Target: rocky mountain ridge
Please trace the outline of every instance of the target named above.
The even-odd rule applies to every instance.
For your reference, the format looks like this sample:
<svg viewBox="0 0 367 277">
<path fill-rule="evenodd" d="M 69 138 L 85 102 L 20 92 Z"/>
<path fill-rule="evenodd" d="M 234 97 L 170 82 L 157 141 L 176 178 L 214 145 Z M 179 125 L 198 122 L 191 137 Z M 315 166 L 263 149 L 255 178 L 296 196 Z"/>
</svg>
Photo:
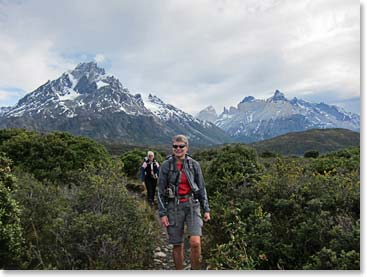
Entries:
<svg viewBox="0 0 367 277">
<path fill-rule="evenodd" d="M 179 133 L 187 134 L 193 144 L 219 144 L 230 140 L 229 136 L 223 131 L 212 123 L 199 120 L 177 108 L 164 102 L 156 96 L 150 95 L 143 99 L 141 94 L 131 94 L 127 88 L 123 86 L 119 80 L 111 75 L 107 75 L 104 69 L 99 67 L 93 62 L 88 63 L 81 63 L 73 70 L 63 73 L 57 80 L 48 81 L 34 91 L 25 96 L 13 107 L 5 107 L 1 109 L 0 120 L 0 128 L 22 128 L 41 131 L 51 131 L 56 130 L 67 131 L 75 135 L 81 135 L 99 139 L 138 144 L 164 144 L 169 143 L 172 136 Z"/>
<path fill-rule="evenodd" d="M 274 137 L 291 132 L 297 132 L 312 129 L 342 128 L 360 132 L 360 116 L 350 113 L 339 107 L 322 103 L 312 103 L 301 99 L 295 98 L 288 100 L 282 92 L 276 90 L 273 96 L 267 99 L 257 99 L 252 96 L 246 96 L 236 107 L 224 108 L 224 111 L 213 121 L 216 125 L 224 130 L 235 140 L 248 143 L 262 140 Z"/>
</svg>

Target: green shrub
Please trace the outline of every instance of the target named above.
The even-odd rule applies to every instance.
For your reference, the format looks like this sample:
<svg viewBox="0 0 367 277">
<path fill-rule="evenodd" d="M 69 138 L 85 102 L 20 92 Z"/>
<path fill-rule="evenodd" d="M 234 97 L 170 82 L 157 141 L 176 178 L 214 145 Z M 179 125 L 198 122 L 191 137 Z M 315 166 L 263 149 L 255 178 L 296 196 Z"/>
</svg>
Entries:
<svg viewBox="0 0 367 277">
<path fill-rule="evenodd" d="M 123 163 L 123 170 L 125 174 L 129 177 L 133 178 L 137 178 L 139 176 L 140 168 L 143 162 L 144 157 L 146 156 L 146 152 L 145 151 L 134 149 L 136 150 L 129 151 L 125 153 L 121 156 L 121 160 Z"/>
<path fill-rule="evenodd" d="M 335 152 L 329 153 L 320 157 L 311 163 L 308 168 L 309 169 L 316 173 L 323 174 L 329 173 L 336 174 L 342 174 L 347 173 L 353 171 L 360 171 L 360 153 L 359 148 L 350 148 L 352 149 L 347 149 Z"/>
<path fill-rule="evenodd" d="M 244 154 L 240 149 L 233 147 L 237 151 L 221 150 L 215 159 L 209 163 L 205 172 L 209 202 L 211 206 L 212 221 L 205 226 L 205 235 L 203 241 L 203 254 L 208 267 L 218 269 L 358 269 L 360 265 L 359 259 L 360 229 L 359 222 L 360 216 L 359 150 L 332 153 L 312 160 L 305 159 L 279 158 L 272 160 L 264 170 L 257 163 L 256 157 Z M 242 182 L 245 177 L 252 181 Z M 245 156 L 247 161 L 241 159 Z"/>
<path fill-rule="evenodd" d="M 310 262 L 303 267 L 303 269 L 316 269 L 314 268 L 325 270 L 360 270 L 360 254 L 354 250 L 346 252 L 343 250 L 339 254 L 333 250 L 323 247 L 321 250 L 311 257 Z"/>
<path fill-rule="evenodd" d="M 153 261 L 154 240 L 158 236 L 152 211 L 145 204 L 140 204 L 128 195 L 124 184 L 120 166 L 107 167 L 102 169 L 90 165 L 79 174 L 78 183 L 70 187 L 43 184 L 25 173 L 18 172 L 19 180 L 23 185 L 17 196 L 18 201 L 23 205 L 22 222 L 25 231 L 26 245 L 25 255 L 22 267 L 27 269 L 146 269 Z"/>
<path fill-rule="evenodd" d="M 317 158 L 319 155 L 319 151 L 313 150 L 312 151 L 308 151 L 304 153 L 304 157 L 307 158 Z"/>
<path fill-rule="evenodd" d="M 264 169 L 258 162 L 256 152 L 254 149 L 239 144 L 237 145 L 226 146 L 221 149 L 220 153 L 211 163 L 208 169 L 209 175 L 207 179 L 209 184 L 207 189 L 212 192 L 219 191 L 225 195 L 227 193 L 247 185 L 253 185 L 260 176 L 260 172 Z"/>
<path fill-rule="evenodd" d="M 269 151 L 266 151 L 262 152 L 259 156 L 263 158 L 270 158 L 279 156 L 279 154 Z"/>
<path fill-rule="evenodd" d="M 40 134 L 30 131 L 11 129 L 0 130 L 0 151 L 3 151 L 9 158 L 13 160 L 15 166 L 21 167 L 24 171 L 30 172 L 40 181 L 48 179 L 52 182 L 65 183 L 72 183 L 77 177 L 78 171 L 83 169 L 86 165 L 91 163 L 102 166 L 107 163 L 111 162 L 110 157 L 104 147 L 85 137 L 78 137 L 62 132 L 55 132 L 47 134 Z"/>
<path fill-rule="evenodd" d="M 22 241 L 23 243 L 22 231 L 20 221 L 20 209 L 18 204 L 13 195 L 17 188 L 14 177 L 11 173 L 11 164 L 9 159 L 0 154 L 0 269 L 12 269 L 19 261 L 22 249 Z"/>
<path fill-rule="evenodd" d="M 222 269 L 254 269 L 257 263 L 248 251 L 248 245 L 247 228 L 253 228 L 243 219 L 249 216 L 253 216 L 253 219 L 262 221 L 265 218 L 256 218 L 255 212 L 259 207 L 255 206 L 245 211 L 246 206 L 243 201 L 249 190 L 256 182 L 260 178 L 263 168 L 257 161 L 256 152 L 252 149 L 242 145 L 225 146 L 207 166 L 206 174 L 207 188 L 209 200 L 211 207 L 212 219 L 211 223 L 205 226 L 205 231 L 207 235 L 204 239 L 205 258 L 209 268 Z M 267 228 L 265 222 L 260 228 Z"/>
<path fill-rule="evenodd" d="M 201 162 L 206 161 L 211 161 L 217 157 L 221 150 L 221 148 L 217 148 L 213 149 L 197 150 L 193 152 L 193 158 L 196 160 Z"/>
</svg>

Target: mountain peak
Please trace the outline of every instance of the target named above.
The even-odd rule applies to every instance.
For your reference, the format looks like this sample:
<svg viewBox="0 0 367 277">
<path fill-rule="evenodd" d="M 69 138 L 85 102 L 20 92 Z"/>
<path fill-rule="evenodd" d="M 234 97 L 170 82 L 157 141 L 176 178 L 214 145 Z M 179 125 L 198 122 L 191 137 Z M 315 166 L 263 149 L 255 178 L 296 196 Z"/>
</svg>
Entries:
<svg viewBox="0 0 367 277">
<path fill-rule="evenodd" d="M 160 98 L 155 95 L 149 94 L 148 98 L 148 102 L 149 101 L 153 103 L 161 105 L 165 105 L 165 104 Z"/>
<path fill-rule="evenodd" d="M 211 104 L 210 106 L 208 106 L 204 109 L 200 111 L 196 117 L 199 119 L 205 121 L 203 120 L 208 121 L 214 123 L 218 116 L 215 109 Z"/>
<path fill-rule="evenodd" d="M 252 96 L 248 96 L 244 98 L 240 103 L 251 102 L 253 102 L 255 99 L 256 98 Z"/>
<path fill-rule="evenodd" d="M 112 87 L 113 86 L 117 88 L 122 88 L 122 86 L 117 79 L 112 76 L 107 76 L 103 68 L 98 67 L 97 63 L 93 62 L 89 62 L 87 63 L 79 63 L 76 68 L 67 74 L 70 80 L 73 80 L 72 83 L 77 85 L 73 85 L 74 90 L 79 93 L 87 93 L 96 89 L 100 86 L 105 86 L 104 85 L 108 84 Z M 103 78 L 103 84 L 99 83 Z"/>
<path fill-rule="evenodd" d="M 274 102 L 283 101 L 287 101 L 287 99 L 283 93 L 278 90 L 277 89 L 274 93 L 274 94 L 270 99 L 269 97 L 268 102 Z"/>
<path fill-rule="evenodd" d="M 346 112 L 338 107 L 322 103 L 314 103 L 308 102 L 302 99 L 293 98 L 288 100 L 282 92 L 275 90 L 273 96 L 265 100 L 253 100 L 251 96 L 245 97 L 241 103 L 247 102 L 244 104 L 239 104 L 237 109 L 231 108 L 225 109 L 215 122 L 216 125 L 224 130 L 231 136 L 239 141 L 248 142 L 262 140 L 290 132 L 303 131 L 309 129 L 340 128 L 348 129 L 358 131 L 360 130 L 360 120 L 359 116 Z"/>
<path fill-rule="evenodd" d="M 25 128 L 43 131 L 49 131 L 60 130 L 69 132 L 75 135 L 87 136 L 101 140 L 122 141 L 129 144 L 160 144 L 169 142 L 173 134 L 182 133 L 190 137 L 191 143 L 206 145 L 223 143 L 231 140 L 225 132 L 211 123 L 202 121 L 172 105 L 164 103 L 160 98 L 151 94 L 147 96 L 140 94 L 131 94 L 128 89 L 123 87 L 119 80 L 112 75 L 106 74 L 104 69 L 97 66 L 95 62 L 79 63 L 74 69 L 67 71 L 55 80 L 49 81 L 32 92 L 21 98 L 16 106 L 0 108 L 0 128 Z"/>
<path fill-rule="evenodd" d="M 216 112 L 215 108 L 211 105 L 209 106 L 208 106 L 204 109 L 202 110 L 205 111 L 212 112 L 216 113 Z"/>
<path fill-rule="evenodd" d="M 93 62 L 88 62 L 86 63 L 79 63 L 77 66 L 71 73 L 76 79 L 80 79 L 82 76 L 86 76 L 89 79 L 90 76 L 95 78 L 96 77 L 101 75 L 105 75 L 105 70 L 102 68 L 98 67 L 97 63 Z"/>
</svg>

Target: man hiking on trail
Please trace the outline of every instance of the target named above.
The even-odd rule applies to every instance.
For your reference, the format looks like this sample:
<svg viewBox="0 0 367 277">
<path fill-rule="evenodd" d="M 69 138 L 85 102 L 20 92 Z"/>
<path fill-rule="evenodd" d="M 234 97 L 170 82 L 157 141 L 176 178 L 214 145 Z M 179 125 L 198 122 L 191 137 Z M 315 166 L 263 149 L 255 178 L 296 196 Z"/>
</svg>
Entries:
<svg viewBox="0 0 367 277">
<path fill-rule="evenodd" d="M 191 269 L 201 269 L 201 241 L 203 220 L 201 214 L 201 207 L 204 212 L 204 222 L 210 221 L 210 212 L 203 175 L 199 163 L 187 155 L 188 147 L 188 140 L 186 136 L 178 135 L 173 138 L 172 149 L 173 153 L 162 165 L 160 169 L 160 175 L 158 185 L 158 207 L 162 225 L 167 228 L 169 239 L 168 243 L 173 244 L 173 256 L 176 269 L 183 269 L 184 253 L 184 249 L 183 244 L 185 223 L 187 227 L 187 235 L 189 236 Z"/>
<path fill-rule="evenodd" d="M 143 185 L 145 184 L 147 192 L 147 200 L 149 205 L 153 207 L 154 201 L 154 196 L 156 192 L 157 180 L 158 180 L 159 172 L 159 164 L 154 158 L 154 154 L 152 151 L 148 151 L 147 155 L 148 156 L 144 158 L 144 161 L 141 167 L 141 178 Z"/>
</svg>

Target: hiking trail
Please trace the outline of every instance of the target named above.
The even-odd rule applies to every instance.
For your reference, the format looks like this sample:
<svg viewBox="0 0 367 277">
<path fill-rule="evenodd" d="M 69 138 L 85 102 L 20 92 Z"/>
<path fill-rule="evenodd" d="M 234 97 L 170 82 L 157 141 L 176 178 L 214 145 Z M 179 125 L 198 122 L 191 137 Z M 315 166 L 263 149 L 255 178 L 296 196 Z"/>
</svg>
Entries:
<svg viewBox="0 0 367 277">
<path fill-rule="evenodd" d="M 156 242 L 157 246 L 154 250 L 154 257 L 152 266 L 148 269 L 153 270 L 175 270 L 172 253 L 173 249 L 172 245 L 168 244 L 168 238 L 167 229 L 161 224 L 157 206 L 156 203 L 151 208 L 153 210 L 157 228 L 159 228 L 159 235 Z M 144 192 L 139 183 L 132 182 L 130 179 L 127 186 L 129 194 L 135 198 L 139 201 L 146 201 L 146 195 L 142 192 Z M 189 243 L 187 237 L 185 237 L 184 246 L 184 269 L 187 270 L 191 268 L 190 262 L 189 255 L 190 257 Z"/>
</svg>

